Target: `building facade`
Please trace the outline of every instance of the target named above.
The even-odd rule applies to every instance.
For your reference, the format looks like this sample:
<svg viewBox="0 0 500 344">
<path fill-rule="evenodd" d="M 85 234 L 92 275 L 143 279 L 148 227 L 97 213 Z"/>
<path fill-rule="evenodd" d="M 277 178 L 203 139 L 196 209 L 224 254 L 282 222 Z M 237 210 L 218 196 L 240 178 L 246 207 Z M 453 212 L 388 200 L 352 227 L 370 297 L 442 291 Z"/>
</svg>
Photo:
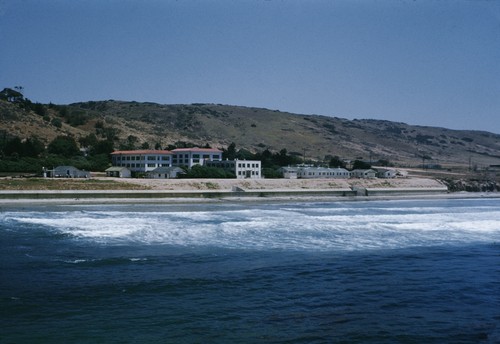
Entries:
<svg viewBox="0 0 500 344">
<path fill-rule="evenodd" d="M 182 168 L 178 167 L 159 167 L 151 171 L 146 173 L 146 178 L 155 179 L 170 179 L 177 178 L 179 174 L 184 174 L 185 172 Z"/>
<path fill-rule="evenodd" d="M 343 168 L 328 168 L 324 167 L 304 166 L 299 166 L 295 167 L 283 167 L 279 170 L 283 173 L 283 178 L 290 179 L 294 179 L 299 178 L 303 179 L 326 178 L 331 178 L 346 179 L 350 178 L 350 172 Z"/>
<path fill-rule="evenodd" d="M 206 166 L 210 167 L 214 167 L 221 168 L 225 170 L 234 174 L 237 179 L 258 179 L 262 178 L 261 167 L 261 161 L 253 160 L 222 160 L 220 161 L 210 161 L 206 162 Z"/>
<path fill-rule="evenodd" d="M 392 169 L 377 169 L 377 177 L 380 178 L 390 179 L 391 178 L 396 178 L 397 174 L 397 171 Z"/>
<path fill-rule="evenodd" d="M 350 173 L 348 170 L 341 168 L 312 167 L 311 167 L 297 167 L 297 178 L 307 179 L 320 178 L 327 178 L 325 179 L 331 178 L 346 179 L 350 178 Z"/>
<path fill-rule="evenodd" d="M 111 153 L 112 161 L 112 165 L 118 167 L 127 167 L 130 171 L 135 172 L 143 173 L 151 171 L 159 167 L 168 167 L 172 166 L 172 162 L 173 152 L 166 150 L 133 150 L 129 151 L 116 151 Z"/>
<path fill-rule="evenodd" d="M 109 168 L 105 170 L 106 174 L 106 176 L 110 177 L 125 178 L 130 178 L 131 176 L 131 172 L 127 167 L 123 167 L 113 166 L 114 167 L 109 167 Z"/>
<path fill-rule="evenodd" d="M 43 176 L 50 178 L 91 178 L 90 172 L 78 169 L 73 166 L 58 166 L 51 170 L 44 168 L 43 171 Z"/>
<path fill-rule="evenodd" d="M 172 150 L 172 166 L 185 166 L 191 168 L 195 165 L 199 165 L 203 166 L 206 162 L 211 161 L 222 161 L 222 151 L 218 149 L 208 148 L 194 148 L 180 148 Z"/>
<path fill-rule="evenodd" d="M 372 169 L 356 169 L 352 171 L 351 172 L 351 176 L 355 178 L 359 178 L 366 179 L 376 178 L 376 171 L 375 171 Z"/>
</svg>

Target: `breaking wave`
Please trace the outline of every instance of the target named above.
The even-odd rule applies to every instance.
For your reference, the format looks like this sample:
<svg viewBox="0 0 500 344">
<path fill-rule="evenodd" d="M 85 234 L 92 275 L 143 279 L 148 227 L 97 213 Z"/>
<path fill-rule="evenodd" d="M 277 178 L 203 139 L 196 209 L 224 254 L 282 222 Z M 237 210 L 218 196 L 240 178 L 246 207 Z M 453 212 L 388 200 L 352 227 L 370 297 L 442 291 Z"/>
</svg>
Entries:
<svg viewBox="0 0 500 344">
<path fill-rule="evenodd" d="M 2 220 L 22 225 L 37 225 L 55 233 L 67 235 L 75 239 L 110 245 L 129 244 L 155 244 L 179 246 L 208 246 L 244 249 L 327 250 L 356 250 L 463 244 L 474 242 L 500 242 L 500 211 L 496 201 L 485 204 L 477 201 L 473 207 L 454 202 L 436 203 L 427 207 L 415 202 L 314 203 L 305 205 L 293 204 L 275 206 L 261 205 L 249 207 L 227 208 L 214 206 L 206 210 L 160 211 L 118 211 L 114 208 L 85 211 L 39 212 L 35 211 L 2 213 Z"/>
</svg>

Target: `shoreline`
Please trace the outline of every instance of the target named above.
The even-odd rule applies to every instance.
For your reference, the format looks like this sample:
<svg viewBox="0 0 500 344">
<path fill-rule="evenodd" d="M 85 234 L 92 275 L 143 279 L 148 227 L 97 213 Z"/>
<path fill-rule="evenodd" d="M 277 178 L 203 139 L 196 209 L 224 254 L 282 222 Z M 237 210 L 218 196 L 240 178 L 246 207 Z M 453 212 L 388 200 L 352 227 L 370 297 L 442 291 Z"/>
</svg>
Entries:
<svg viewBox="0 0 500 344">
<path fill-rule="evenodd" d="M 100 192 L 84 190 L 74 191 L 17 191 L 16 193 L 0 191 L 0 207 L 14 206 L 76 205 L 123 204 L 212 204 L 245 203 L 324 202 L 388 201 L 405 200 L 492 198 L 500 198 L 500 193 L 488 192 L 458 192 L 452 193 L 441 190 L 424 190 L 417 188 L 412 190 L 392 190 L 372 189 L 375 193 L 368 195 L 345 194 L 346 190 L 271 190 L 251 192 L 235 192 L 229 191 L 212 193 L 204 191 L 197 192 L 182 190 L 171 192 L 152 190 L 134 190 L 106 191 Z"/>
<path fill-rule="evenodd" d="M 401 179 L 304 179 L 297 180 L 281 179 L 170 179 L 163 180 L 149 179 L 131 179 L 101 178 L 91 178 L 97 181 L 121 182 L 120 186 L 126 183 L 125 188 L 121 189 L 117 188 L 103 189 L 94 188 L 83 181 L 75 184 L 75 179 L 62 179 L 50 180 L 52 186 L 56 186 L 60 189 L 29 189 L 23 185 L 17 185 L 19 189 L 0 189 L 0 206 L 53 205 L 144 204 L 176 204 L 246 202 L 270 203 L 275 202 L 330 202 L 447 198 L 471 198 L 500 197 L 500 193 L 490 192 L 450 192 L 444 184 L 434 179 L 413 177 Z"/>
</svg>

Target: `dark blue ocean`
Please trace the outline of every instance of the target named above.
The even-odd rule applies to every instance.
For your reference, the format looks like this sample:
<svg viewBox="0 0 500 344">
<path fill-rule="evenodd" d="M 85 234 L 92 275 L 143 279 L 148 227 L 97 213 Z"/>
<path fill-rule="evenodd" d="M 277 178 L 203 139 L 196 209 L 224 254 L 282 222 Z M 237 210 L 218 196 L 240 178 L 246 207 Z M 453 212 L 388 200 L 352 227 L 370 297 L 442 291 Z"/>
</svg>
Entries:
<svg viewBox="0 0 500 344">
<path fill-rule="evenodd" d="M 500 199 L 477 199 L 334 202 L 100 205 L 0 207 L 0 343 L 500 343 Z"/>
</svg>

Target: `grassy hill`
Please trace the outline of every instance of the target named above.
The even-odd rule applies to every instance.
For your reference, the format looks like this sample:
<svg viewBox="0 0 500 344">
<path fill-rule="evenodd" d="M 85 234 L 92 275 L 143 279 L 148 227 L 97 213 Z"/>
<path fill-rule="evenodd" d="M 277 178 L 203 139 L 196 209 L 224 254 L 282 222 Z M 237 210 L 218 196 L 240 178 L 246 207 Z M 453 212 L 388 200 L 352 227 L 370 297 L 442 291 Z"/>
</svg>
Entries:
<svg viewBox="0 0 500 344">
<path fill-rule="evenodd" d="M 423 164 L 438 165 L 446 169 L 467 169 L 471 167 L 484 169 L 491 165 L 500 165 L 500 135 L 481 131 L 452 130 L 434 127 L 414 126 L 403 123 L 375 120 L 349 120 L 335 117 L 295 114 L 266 109 L 216 104 L 163 105 L 159 104 L 118 101 L 92 101 L 61 106 L 50 104 L 43 105 L 41 110 L 35 111 L 4 100 L 0 100 L 0 133 L 26 138 L 35 136 L 47 144 L 58 135 L 70 135 L 78 139 L 94 133 L 99 139 L 111 135 L 116 149 L 125 144 L 140 146 L 146 144 L 152 148 L 156 146 L 166 147 L 177 142 L 188 142 L 202 146 L 207 144 L 213 147 L 223 148 L 234 142 L 237 148 L 254 152 L 266 150 L 279 151 L 284 148 L 290 153 L 318 161 L 328 160 L 332 155 L 351 160 L 362 158 L 367 161 L 387 161 L 397 166 L 415 167 Z"/>
</svg>

